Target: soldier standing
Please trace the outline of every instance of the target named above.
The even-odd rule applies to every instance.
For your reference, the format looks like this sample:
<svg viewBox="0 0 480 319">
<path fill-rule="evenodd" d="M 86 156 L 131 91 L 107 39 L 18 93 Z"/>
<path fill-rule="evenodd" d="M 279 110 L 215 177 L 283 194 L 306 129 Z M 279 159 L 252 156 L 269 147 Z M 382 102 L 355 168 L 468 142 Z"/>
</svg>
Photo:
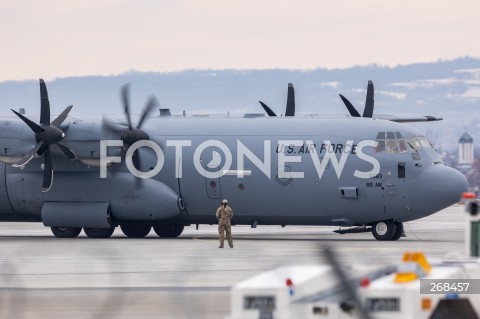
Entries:
<svg viewBox="0 0 480 319">
<path fill-rule="evenodd" d="M 231 220 L 233 216 L 233 211 L 228 205 L 228 200 L 224 199 L 221 206 L 217 209 L 216 213 L 216 217 L 218 221 L 219 225 L 218 227 L 220 244 L 219 248 L 224 248 L 224 234 L 226 231 L 227 238 L 230 248 L 233 248 L 233 241 L 231 233 Z"/>
</svg>

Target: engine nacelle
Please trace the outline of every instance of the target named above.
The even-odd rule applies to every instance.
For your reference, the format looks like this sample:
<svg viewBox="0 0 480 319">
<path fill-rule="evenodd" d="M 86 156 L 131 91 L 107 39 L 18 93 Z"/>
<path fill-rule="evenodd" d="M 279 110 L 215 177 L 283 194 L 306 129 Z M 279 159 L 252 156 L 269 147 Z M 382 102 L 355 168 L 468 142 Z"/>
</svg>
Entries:
<svg viewBox="0 0 480 319">
<path fill-rule="evenodd" d="M 177 216 L 183 208 L 179 195 L 167 185 L 155 179 L 145 179 L 140 181 L 131 174 L 126 172 L 110 172 L 107 178 L 101 179 L 98 172 L 55 172 L 53 187 L 46 193 L 40 192 L 43 175 L 42 171 L 31 171 L 39 163 L 33 163 L 23 170 L 9 167 L 9 172 L 7 180 L 8 198 L 5 196 L 7 205 L 9 198 L 12 209 L 18 212 L 41 217 L 48 216 L 48 220 L 57 223 L 62 219 L 69 222 L 70 227 L 106 228 L 105 219 L 110 216 L 119 221 L 125 220 L 132 221 L 153 221 L 171 218 Z M 101 203 L 101 206 L 89 207 L 91 203 Z"/>
<path fill-rule="evenodd" d="M 0 219 L 3 220 L 4 215 L 1 214 L 9 214 L 13 212 L 8 195 L 6 185 L 5 164 L 0 163 Z"/>
<path fill-rule="evenodd" d="M 87 122 L 74 120 L 70 123 L 66 137 L 62 142 L 64 144 L 68 147 L 73 150 L 76 155 L 77 160 L 87 165 L 96 167 L 100 166 L 100 140 L 118 139 L 118 136 L 114 136 L 110 133 L 103 130 L 101 123 Z M 124 151 L 123 147 L 109 147 L 106 153 L 110 156 L 121 156 Z"/>
<path fill-rule="evenodd" d="M 24 136 L 23 129 L 25 125 L 19 121 L 7 120 L 0 120 L 0 162 L 7 164 L 14 164 L 34 147 L 36 143 L 33 135 Z"/>
<path fill-rule="evenodd" d="M 92 228 L 109 228 L 111 224 L 110 212 L 108 203 L 69 202 L 47 202 L 42 205 L 41 217 L 45 226 L 56 227 L 74 227 L 79 228 L 83 227 Z"/>
<path fill-rule="evenodd" d="M 181 210 L 181 202 L 178 194 L 169 187 L 163 183 L 154 179 L 145 179 L 140 181 L 131 174 L 127 173 L 114 173 L 111 178 L 111 208 L 113 216 L 117 219 L 122 220 L 157 220 L 171 218 L 179 214 Z"/>
</svg>

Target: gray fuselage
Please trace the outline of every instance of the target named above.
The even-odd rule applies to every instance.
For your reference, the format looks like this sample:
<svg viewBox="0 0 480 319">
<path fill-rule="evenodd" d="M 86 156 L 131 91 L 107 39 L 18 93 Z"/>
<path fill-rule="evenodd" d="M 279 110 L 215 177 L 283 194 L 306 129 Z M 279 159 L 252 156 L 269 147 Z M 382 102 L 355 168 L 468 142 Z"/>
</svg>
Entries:
<svg viewBox="0 0 480 319">
<path fill-rule="evenodd" d="M 233 224 L 251 224 L 254 220 L 260 224 L 293 225 L 361 225 L 389 219 L 405 222 L 427 216 L 455 203 L 466 188 L 466 181 L 461 173 L 444 165 L 435 151 L 419 131 L 407 125 L 383 120 L 364 118 L 323 119 L 319 118 L 195 118 L 151 117 L 144 127 L 151 141 L 159 145 L 165 156 L 163 168 L 153 178 L 140 181 L 130 173 L 123 157 L 122 162 L 108 167 L 107 178 L 100 178 L 98 160 L 101 152 L 99 140 L 114 140 L 119 138 L 104 131 L 99 120 L 69 117 L 64 144 L 74 151 L 79 159 L 73 162 L 59 156 L 54 156 L 54 174 L 53 187 L 46 193 L 41 192 L 42 174 L 41 159 L 34 159 L 23 169 L 4 164 L 0 166 L 0 220 L 42 221 L 42 208 L 45 203 L 107 203 L 116 223 L 131 221 L 155 223 L 172 222 L 186 224 L 215 224 L 215 212 L 222 198 L 227 198 L 234 211 Z M 5 162 L 11 162 L 30 150 L 36 142 L 27 125 L 4 118 L 0 131 L 1 159 Z M 157 157 L 149 148 L 140 148 L 142 170 L 153 168 L 157 162 Z M 259 160 L 255 163 L 249 158 L 245 158 L 243 167 L 244 177 L 236 176 L 240 171 L 237 155 L 239 146 L 248 148 Z M 207 147 L 194 158 L 198 145 L 213 140 L 215 145 L 225 145 L 231 154 L 231 165 L 222 168 L 228 157 L 220 147 Z M 108 156 L 121 156 L 125 152 L 119 147 L 108 147 Z M 378 146 L 357 147 L 362 141 L 374 141 Z M 204 176 L 201 171 L 210 172 L 221 171 L 221 176 Z M 323 161 L 332 154 L 336 157 L 321 169 Z M 295 172 L 303 172 L 303 178 L 292 178 Z M 191 145 L 175 149 L 179 142 Z M 368 177 L 354 177 L 363 171 Z M 271 164 L 268 170 L 266 163 L 268 156 Z M 375 161 L 380 165 L 375 172 Z M 279 169 L 287 173 L 279 175 Z M 219 162 L 213 163 L 216 156 Z"/>
</svg>

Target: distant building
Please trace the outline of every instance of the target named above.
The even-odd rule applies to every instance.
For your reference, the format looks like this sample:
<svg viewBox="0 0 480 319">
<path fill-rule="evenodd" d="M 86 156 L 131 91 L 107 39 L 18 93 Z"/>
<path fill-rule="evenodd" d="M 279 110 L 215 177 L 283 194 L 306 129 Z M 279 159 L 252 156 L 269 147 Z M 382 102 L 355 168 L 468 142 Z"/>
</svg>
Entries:
<svg viewBox="0 0 480 319">
<path fill-rule="evenodd" d="M 458 164 L 459 165 L 472 165 L 474 161 L 474 150 L 473 139 L 467 132 L 460 137 L 459 142 L 458 157 L 459 155 Z"/>
</svg>

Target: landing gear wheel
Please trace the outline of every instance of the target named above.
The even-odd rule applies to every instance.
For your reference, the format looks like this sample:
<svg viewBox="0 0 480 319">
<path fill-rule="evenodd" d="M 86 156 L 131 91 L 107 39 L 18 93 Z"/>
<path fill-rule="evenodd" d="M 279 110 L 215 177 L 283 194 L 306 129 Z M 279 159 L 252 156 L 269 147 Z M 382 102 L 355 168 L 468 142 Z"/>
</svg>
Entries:
<svg viewBox="0 0 480 319">
<path fill-rule="evenodd" d="M 61 227 L 60 227 L 51 227 L 51 230 L 55 237 L 60 238 L 76 238 L 80 233 L 82 229 L 82 228 Z"/>
<path fill-rule="evenodd" d="M 398 240 L 404 233 L 403 223 L 396 221 L 395 220 L 395 224 L 396 228 L 395 233 L 391 240 L 394 241 Z"/>
<path fill-rule="evenodd" d="M 386 221 L 381 221 L 377 222 L 372 225 L 372 233 L 374 237 L 378 240 L 392 240 L 396 232 L 396 226 L 394 221 L 392 220 L 384 220 Z"/>
<path fill-rule="evenodd" d="M 110 228 L 84 228 L 84 231 L 86 235 L 90 238 L 110 238 L 113 233 L 115 229 L 115 226 L 111 226 Z"/>
<path fill-rule="evenodd" d="M 147 236 L 151 229 L 151 225 L 141 225 L 143 224 L 137 225 L 130 225 L 126 224 L 128 225 L 122 225 L 120 226 L 122 231 L 127 237 L 134 238 L 142 238 L 146 236 Z"/>
<path fill-rule="evenodd" d="M 184 225 L 176 224 L 166 224 L 164 225 L 157 225 L 153 227 L 155 232 L 159 237 L 170 238 L 178 237 L 183 231 L 184 229 Z"/>
</svg>

